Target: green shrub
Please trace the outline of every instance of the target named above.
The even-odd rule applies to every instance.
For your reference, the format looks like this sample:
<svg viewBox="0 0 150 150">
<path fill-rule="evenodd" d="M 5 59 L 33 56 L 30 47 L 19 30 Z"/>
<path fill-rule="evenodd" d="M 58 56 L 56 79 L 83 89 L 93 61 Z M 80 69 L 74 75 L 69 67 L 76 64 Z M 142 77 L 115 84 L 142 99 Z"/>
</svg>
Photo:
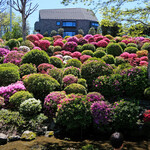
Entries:
<svg viewBox="0 0 150 150">
<path fill-rule="evenodd" d="M 80 45 L 79 45 L 75 48 L 76 50 L 77 51 L 82 52 L 83 50 L 82 46 Z"/>
<path fill-rule="evenodd" d="M 26 41 L 21 42 L 21 46 L 26 46 L 30 48 L 31 51 L 34 47 L 34 45 L 31 41 L 27 40 L 24 40 Z"/>
<path fill-rule="evenodd" d="M 128 42 L 127 47 L 134 47 L 138 48 L 137 44 L 133 43 L 129 43 Z"/>
<path fill-rule="evenodd" d="M 59 85 L 58 81 L 46 74 L 33 74 L 29 75 L 27 78 L 26 77 L 23 81 L 25 85 L 27 90 L 32 93 L 33 93 L 34 97 L 41 100 L 44 100 L 45 96 L 49 94 L 51 92 L 58 88 L 59 88 L 60 84 Z"/>
<path fill-rule="evenodd" d="M 146 43 L 148 42 L 144 43 L 142 47 L 141 46 L 141 50 L 148 50 L 149 52 L 150 48 L 150 43 Z"/>
<path fill-rule="evenodd" d="M 53 55 L 54 50 L 54 46 L 49 46 L 47 50 L 48 55 L 51 56 Z"/>
<path fill-rule="evenodd" d="M 106 52 L 106 48 L 102 47 L 99 47 L 95 49 L 97 50 L 95 51 L 100 50 L 104 50 L 102 51 Z"/>
<path fill-rule="evenodd" d="M 64 66 L 67 67 L 73 66 L 79 68 L 80 68 L 82 64 L 80 60 L 73 58 L 74 59 L 70 59 L 68 60 L 66 65 Z"/>
<path fill-rule="evenodd" d="M 68 100 L 67 98 L 64 98 L 65 101 L 61 103 L 61 107 L 59 107 L 58 112 L 56 119 L 56 125 L 67 134 L 71 136 L 71 137 L 75 135 L 78 137 L 83 136 L 83 131 L 87 131 L 89 128 L 92 122 L 92 118 L 91 116 L 89 103 L 87 103 L 86 98 L 81 95 L 76 95 L 72 94 L 68 96 Z"/>
<path fill-rule="evenodd" d="M 111 66 L 109 65 L 108 65 L 102 61 L 92 60 L 90 61 L 88 61 L 84 63 L 81 67 L 81 74 L 82 78 L 86 79 L 88 86 L 89 91 L 91 88 L 92 90 L 93 80 L 95 80 L 98 76 L 103 75 L 108 75 L 112 73 L 113 71 Z"/>
<path fill-rule="evenodd" d="M 61 51 L 62 47 L 61 49 L 61 46 L 55 46 L 53 52 Z"/>
<path fill-rule="evenodd" d="M 23 38 L 22 37 L 17 39 L 19 42 L 20 43 L 24 42 L 23 41 Z"/>
<path fill-rule="evenodd" d="M 144 91 L 144 95 L 146 99 L 150 100 L 150 87 L 146 88 Z"/>
<path fill-rule="evenodd" d="M 26 63 L 26 64 L 21 65 L 19 69 L 20 77 L 24 77 L 22 76 L 26 75 L 34 73 L 37 73 L 37 69 L 35 65 L 29 64 Z"/>
<path fill-rule="evenodd" d="M 64 91 L 68 94 L 73 93 L 77 94 L 80 93 L 84 95 L 88 94 L 87 93 L 87 90 L 86 89 L 83 85 L 75 83 L 73 83 L 71 84 L 66 87 L 65 87 Z"/>
<path fill-rule="evenodd" d="M 0 64 L 2 64 L 5 58 L 4 57 L 0 57 Z"/>
<path fill-rule="evenodd" d="M 0 67 L 9 67 L 13 68 L 17 70 L 19 70 L 19 67 L 16 65 L 12 63 L 2 63 L 4 64 L 0 64 Z"/>
<path fill-rule="evenodd" d="M 12 83 L 14 83 L 20 79 L 19 71 L 13 67 L 1 67 L 0 65 L 0 86 L 6 86 Z"/>
<path fill-rule="evenodd" d="M 108 55 L 110 54 L 103 56 L 102 59 L 108 64 L 114 64 L 114 56 L 112 55 Z"/>
<path fill-rule="evenodd" d="M 41 50 L 42 51 L 38 50 L 32 50 L 28 52 L 22 57 L 22 63 L 21 61 L 22 64 L 27 63 L 31 63 L 36 65 L 37 66 L 43 63 L 50 63 L 50 59 L 48 55 L 45 51 Z"/>
<path fill-rule="evenodd" d="M 124 52 L 133 53 L 135 53 L 139 50 L 135 47 L 128 47 L 124 49 Z"/>
<path fill-rule="evenodd" d="M 114 56 L 114 57 L 117 56 L 118 56 L 123 53 L 123 50 L 121 46 L 117 43 L 109 43 L 106 48 L 107 55 L 108 54 L 110 54 Z"/>
<path fill-rule="evenodd" d="M 93 57 L 93 51 L 91 50 L 83 50 L 82 53 L 82 55 L 88 55 L 92 57 Z"/>
<path fill-rule="evenodd" d="M 139 106 L 138 106 L 134 103 L 129 102 L 122 100 L 118 102 L 115 102 L 113 108 L 114 108 L 113 111 L 114 112 L 113 119 L 113 127 L 115 131 L 119 131 L 124 132 L 128 131 L 129 132 L 133 130 L 137 127 L 137 121 L 139 120 L 140 108 Z"/>
<path fill-rule="evenodd" d="M 85 79 L 83 78 L 79 78 L 77 82 L 77 83 L 82 85 L 86 88 L 87 88 L 87 84 Z"/>
<path fill-rule="evenodd" d="M 123 42 L 119 42 L 118 44 L 122 47 L 122 48 L 124 52 L 124 49 L 128 46 Z"/>
<path fill-rule="evenodd" d="M 20 44 L 18 40 L 14 39 L 11 39 L 6 43 L 7 47 L 8 45 L 11 50 L 15 47 L 19 47 Z"/>
<path fill-rule="evenodd" d="M 21 103 L 19 109 L 20 113 L 24 115 L 22 116 L 27 116 L 31 115 L 32 116 L 39 113 L 41 110 L 42 109 L 41 102 L 40 100 L 36 100 L 35 98 L 30 98 L 26 100 Z"/>
<path fill-rule="evenodd" d="M 64 71 L 63 76 L 70 74 L 74 74 L 72 75 L 79 77 L 77 78 L 81 77 L 81 70 L 79 68 L 72 66 L 65 68 Z"/>
<path fill-rule="evenodd" d="M 63 63 L 61 59 L 57 57 L 53 56 L 51 56 L 50 59 L 50 64 L 51 64 L 58 68 L 62 68 L 63 67 Z"/>
<path fill-rule="evenodd" d="M 92 44 L 84 44 L 82 47 L 83 50 L 92 50 L 94 53 L 95 49 L 95 46 Z"/>
<path fill-rule="evenodd" d="M 0 96 L 0 110 L 5 104 L 4 100 L 6 100 L 4 98 Z"/>
<path fill-rule="evenodd" d="M 10 104 L 14 105 L 13 106 L 13 110 L 18 110 L 21 103 L 26 100 L 30 98 L 33 98 L 33 95 L 27 91 L 19 91 L 17 92 L 10 97 L 9 100 Z"/>
<path fill-rule="evenodd" d="M 49 75 L 55 79 L 61 84 L 62 84 L 63 72 L 61 69 L 57 68 L 53 68 L 49 70 L 48 71 L 48 75 Z"/>
<path fill-rule="evenodd" d="M 93 54 L 94 57 L 100 58 L 104 56 L 105 55 L 107 54 L 102 50 L 96 50 Z"/>
<path fill-rule="evenodd" d="M 115 57 L 114 61 L 116 66 L 120 65 L 121 64 L 125 63 L 124 57 L 123 59 L 121 56 L 116 56 L 118 57 Z"/>
</svg>

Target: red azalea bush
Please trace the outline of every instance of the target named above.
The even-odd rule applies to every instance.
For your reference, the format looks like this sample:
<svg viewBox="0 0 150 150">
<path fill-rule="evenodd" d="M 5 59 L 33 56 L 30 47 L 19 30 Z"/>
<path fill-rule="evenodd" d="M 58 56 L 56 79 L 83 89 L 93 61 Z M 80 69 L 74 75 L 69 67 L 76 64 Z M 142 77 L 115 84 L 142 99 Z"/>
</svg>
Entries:
<svg viewBox="0 0 150 150">
<path fill-rule="evenodd" d="M 53 45 L 56 46 L 58 46 L 63 47 L 64 45 L 64 43 L 60 40 L 59 39 L 55 41 Z"/>
<path fill-rule="evenodd" d="M 33 49 L 43 50 L 40 48 L 40 47 L 35 46 Z"/>
<path fill-rule="evenodd" d="M 82 54 L 80 52 L 76 51 L 72 53 L 71 56 L 71 57 L 75 57 L 79 59 L 80 58 Z"/>
<path fill-rule="evenodd" d="M 46 72 L 47 74 L 47 70 L 50 69 L 54 68 L 54 65 L 46 63 L 43 63 L 38 66 L 38 71 L 45 74 Z"/>
<path fill-rule="evenodd" d="M 80 61 L 83 63 L 90 58 L 92 57 L 88 55 L 83 55 L 80 57 Z"/>
<path fill-rule="evenodd" d="M 67 42 L 67 44 L 66 42 L 63 48 L 63 49 L 67 51 L 74 52 L 76 47 L 77 47 L 77 43 L 75 42 Z"/>
<path fill-rule="evenodd" d="M 144 119 L 143 117 L 144 122 L 150 122 L 150 110 L 146 110 L 143 115 Z"/>
<path fill-rule="evenodd" d="M 108 43 L 111 41 L 109 39 L 105 37 L 105 38 L 102 39 Z"/>
<path fill-rule="evenodd" d="M 26 39 L 29 40 L 34 43 L 35 41 L 39 41 L 39 37 L 37 35 L 31 34 L 27 36 Z"/>
<path fill-rule="evenodd" d="M 41 34 L 39 33 L 36 34 L 36 35 L 39 39 L 40 40 L 45 37 Z"/>
<path fill-rule="evenodd" d="M 50 42 L 47 40 L 39 40 L 40 43 L 39 47 L 43 50 L 47 51 L 48 47 L 50 46 Z"/>
<path fill-rule="evenodd" d="M 109 43 L 104 40 L 100 40 L 102 41 L 98 41 L 97 44 L 98 47 L 106 47 L 108 44 Z"/>
</svg>

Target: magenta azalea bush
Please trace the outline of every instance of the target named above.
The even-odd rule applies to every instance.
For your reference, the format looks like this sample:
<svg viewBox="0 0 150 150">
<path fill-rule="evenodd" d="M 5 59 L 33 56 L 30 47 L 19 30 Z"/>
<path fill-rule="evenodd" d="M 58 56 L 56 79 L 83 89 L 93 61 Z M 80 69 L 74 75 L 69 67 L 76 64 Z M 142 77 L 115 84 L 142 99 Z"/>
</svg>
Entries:
<svg viewBox="0 0 150 150">
<path fill-rule="evenodd" d="M 77 43 L 75 42 L 67 42 L 67 44 L 66 42 L 63 48 L 63 49 L 67 51 L 74 52 L 76 47 L 77 47 Z"/>
<path fill-rule="evenodd" d="M 64 87 L 65 87 L 73 83 L 77 83 L 78 79 L 78 78 L 71 74 L 67 75 L 65 75 L 63 79 L 63 83 Z"/>
<path fill-rule="evenodd" d="M 6 56 L 10 51 L 10 50 L 4 48 L 0 48 L 0 57 Z"/>
</svg>

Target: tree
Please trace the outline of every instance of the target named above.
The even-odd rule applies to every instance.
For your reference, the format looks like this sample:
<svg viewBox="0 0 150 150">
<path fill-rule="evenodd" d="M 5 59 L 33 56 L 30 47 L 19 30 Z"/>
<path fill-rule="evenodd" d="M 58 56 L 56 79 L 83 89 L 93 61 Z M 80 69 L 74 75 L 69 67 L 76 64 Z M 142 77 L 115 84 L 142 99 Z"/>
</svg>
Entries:
<svg viewBox="0 0 150 150">
<path fill-rule="evenodd" d="M 57 31 L 53 30 L 52 30 L 50 34 L 51 37 L 57 35 Z"/>
<path fill-rule="evenodd" d="M 13 5 L 10 4 L 12 8 L 16 9 L 15 10 L 20 12 L 21 13 L 22 21 L 22 30 L 23 40 L 27 39 L 26 38 L 26 26 L 27 28 L 26 23 L 27 19 L 29 16 L 30 15 L 37 9 L 38 5 L 39 4 L 37 4 L 32 7 L 32 3 L 31 1 L 33 0 L 13 0 Z"/>
<path fill-rule="evenodd" d="M 84 31 L 81 29 L 79 29 L 78 32 L 78 34 L 84 35 Z"/>
<path fill-rule="evenodd" d="M 91 27 L 88 32 L 88 34 L 95 35 L 96 33 L 96 31 L 94 27 Z"/>
<path fill-rule="evenodd" d="M 0 0 L 0 13 L 3 13 L 6 8 L 6 0 Z"/>
<path fill-rule="evenodd" d="M 64 29 L 63 28 L 59 28 L 58 30 L 58 34 L 62 36 L 63 38 Z"/>
<path fill-rule="evenodd" d="M 150 21 L 149 23 L 150 15 L 149 17 L 150 5 L 150 1 L 148 0 L 62 0 L 62 3 L 65 5 L 67 5 L 72 2 L 74 4 L 79 2 L 83 2 L 87 5 L 91 5 L 95 11 L 99 10 L 103 16 L 103 18 L 113 21 L 119 22 L 120 23 L 122 21 L 127 21 L 129 24 L 137 22 L 141 23 L 146 26 L 150 26 Z"/>
</svg>

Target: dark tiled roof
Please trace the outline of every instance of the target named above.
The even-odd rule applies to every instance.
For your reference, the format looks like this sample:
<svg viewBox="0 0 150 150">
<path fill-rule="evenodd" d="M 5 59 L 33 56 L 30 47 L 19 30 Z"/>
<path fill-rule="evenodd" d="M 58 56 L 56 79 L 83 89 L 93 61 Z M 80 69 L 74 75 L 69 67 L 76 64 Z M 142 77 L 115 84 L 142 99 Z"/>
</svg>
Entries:
<svg viewBox="0 0 150 150">
<path fill-rule="evenodd" d="M 96 17 L 93 12 L 93 11 L 87 9 L 81 8 L 66 8 L 64 9 L 46 9 L 40 10 L 40 19 L 66 19 L 81 20 L 85 20 L 98 21 Z"/>
</svg>

